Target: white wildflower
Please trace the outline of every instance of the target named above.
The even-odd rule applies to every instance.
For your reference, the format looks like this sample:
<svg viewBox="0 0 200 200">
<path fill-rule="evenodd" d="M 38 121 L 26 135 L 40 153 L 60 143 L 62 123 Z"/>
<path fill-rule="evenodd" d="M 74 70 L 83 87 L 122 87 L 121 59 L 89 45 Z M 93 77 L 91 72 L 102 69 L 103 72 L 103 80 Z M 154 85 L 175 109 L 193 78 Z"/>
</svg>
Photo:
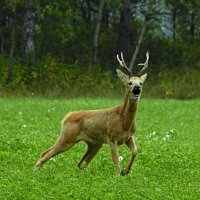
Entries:
<svg viewBox="0 0 200 200">
<path fill-rule="evenodd" d="M 147 134 L 147 138 L 151 138 L 151 137 L 156 135 L 156 132 L 154 131 L 148 135 Z"/>
<path fill-rule="evenodd" d="M 124 159 L 122 158 L 124 157 L 120 156 L 118 158 L 120 162 Z"/>
<path fill-rule="evenodd" d="M 170 135 L 167 133 L 163 138 L 164 142 L 165 141 L 170 139 Z"/>
<path fill-rule="evenodd" d="M 168 132 L 173 133 L 174 133 L 174 130 L 173 129 L 169 129 L 171 130 Z"/>
<path fill-rule="evenodd" d="M 165 137 L 167 138 L 165 139 L 169 139 L 170 137 L 170 135 L 168 133 Z"/>
</svg>

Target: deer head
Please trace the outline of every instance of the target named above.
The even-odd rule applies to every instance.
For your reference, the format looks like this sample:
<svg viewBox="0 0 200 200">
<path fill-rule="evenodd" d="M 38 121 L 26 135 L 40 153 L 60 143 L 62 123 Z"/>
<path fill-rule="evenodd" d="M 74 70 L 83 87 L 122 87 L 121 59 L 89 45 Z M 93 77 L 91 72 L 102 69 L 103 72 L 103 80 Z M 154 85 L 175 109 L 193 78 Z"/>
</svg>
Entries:
<svg viewBox="0 0 200 200">
<path fill-rule="evenodd" d="M 117 72 L 118 77 L 121 79 L 124 84 L 125 84 L 128 95 L 130 99 L 139 100 L 140 97 L 142 92 L 142 88 L 143 84 L 147 77 L 147 73 L 143 74 L 143 73 L 148 66 L 149 57 L 149 53 L 147 51 L 146 55 L 146 59 L 145 63 L 141 63 L 137 65 L 139 66 L 143 66 L 143 68 L 135 75 L 133 75 L 133 74 L 127 66 L 125 62 L 123 57 L 123 53 L 121 53 L 121 60 L 117 54 L 117 59 L 119 63 L 127 72 L 126 74 L 122 72 L 122 71 L 118 69 L 116 70 Z"/>
</svg>

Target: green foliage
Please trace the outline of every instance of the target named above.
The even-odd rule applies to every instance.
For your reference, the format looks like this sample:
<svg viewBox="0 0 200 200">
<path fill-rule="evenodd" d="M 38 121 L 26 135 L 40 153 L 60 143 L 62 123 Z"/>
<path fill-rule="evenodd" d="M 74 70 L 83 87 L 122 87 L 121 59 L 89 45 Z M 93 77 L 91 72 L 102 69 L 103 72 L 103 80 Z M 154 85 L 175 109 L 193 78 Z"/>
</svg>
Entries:
<svg viewBox="0 0 200 200">
<path fill-rule="evenodd" d="M 19 93 L 20 94 L 48 94 L 65 95 L 72 96 L 76 95 L 81 96 L 90 95 L 101 96 L 102 94 L 110 96 L 109 92 L 114 91 L 119 85 L 117 80 L 113 78 L 111 72 L 107 71 L 103 72 L 102 73 L 98 65 L 89 67 L 89 70 L 84 67 L 80 68 L 79 64 L 68 65 L 60 63 L 49 55 L 48 54 L 43 61 L 37 62 L 34 68 L 22 67 L 17 61 L 13 66 L 13 79 L 11 83 L 7 83 L 7 60 L 4 56 L 0 60 L 2 66 L 0 71 L 1 79 L 0 86 L 0 90 L 5 93 L 11 91 L 15 94 Z"/>
<path fill-rule="evenodd" d="M 93 98 L 65 99 L 21 98 L 0 98 L 0 140 L 1 146 L 0 157 L 1 161 L 0 170 L 0 185 L 1 191 L 0 195 L 2 200 L 13 199 L 91 199 L 137 199 L 174 200 L 187 199 L 198 200 L 200 195 L 199 184 L 200 171 L 199 170 L 199 153 L 200 149 L 199 142 L 200 137 L 199 132 L 199 126 L 200 116 L 197 109 L 200 105 L 200 100 L 181 101 L 173 100 L 148 100 L 142 99 L 139 105 L 137 116 L 138 129 L 135 135 L 139 153 L 133 165 L 133 168 L 129 175 L 121 177 L 114 177 L 114 168 L 108 146 L 105 144 L 101 150 L 90 164 L 87 170 L 81 171 L 76 167 L 78 162 L 84 154 L 86 147 L 84 143 L 79 143 L 69 151 L 59 155 L 48 161 L 40 171 L 33 172 L 33 168 L 41 152 L 52 146 L 59 134 L 60 128 L 60 122 L 67 113 L 73 110 L 93 109 L 106 108 L 118 104 L 122 102 L 122 98 L 118 99 Z M 120 147 L 120 155 L 124 158 L 121 162 L 122 167 L 126 166 L 130 157 L 130 152 L 124 145 Z"/>
<path fill-rule="evenodd" d="M 13 75 L 11 84 L 7 82 L 7 59 L 4 57 L 0 57 L 0 65 L 2 66 L 0 69 L 0 94 L 5 95 L 11 93 L 15 95 L 17 94 L 24 95 L 39 95 L 64 96 L 102 96 L 106 97 L 121 96 L 124 92 L 124 85 L 121 83 L 116 74 L 113 75 L 110 71 L 102 71 L 98 65 L 86 67 L 81 66 L 77 63 L 70 65 L 63 64 L 48 54 L 43 61 L 37 62 L 34 68 L 27 68 L 17 61 L 13 65 Z M 149 68 L 148 77 L 147 81 L 145 82 L 143 95 L 147 97 L 186 99 L 196 98 L 200 96 L 200 73 L 198 69 L 200 67 L 200 63 L 198 63 L 195 68 L 187 67 L 183 68 L 177 67 L 173 69 L 163 66 L 156 70 Z"/>
<path fill-rule="evenodd" d="M 159 72 L 157 77 L 153 77 L 155 76 L 149 78 L 148 83 L 146 87 L 147 93 L 146 92 L 145 90 L 144 95 L 146 95 L 149 97 L 169 98 L 182 99 L 187 99 L 198 98 L 200 95 L 200 82 L 199 84 L 200 76 L 200 72 L 197 70 L 186 67 L 187 68 L 176 70 L 169 70 L 167 69 Z"/>
</svg>

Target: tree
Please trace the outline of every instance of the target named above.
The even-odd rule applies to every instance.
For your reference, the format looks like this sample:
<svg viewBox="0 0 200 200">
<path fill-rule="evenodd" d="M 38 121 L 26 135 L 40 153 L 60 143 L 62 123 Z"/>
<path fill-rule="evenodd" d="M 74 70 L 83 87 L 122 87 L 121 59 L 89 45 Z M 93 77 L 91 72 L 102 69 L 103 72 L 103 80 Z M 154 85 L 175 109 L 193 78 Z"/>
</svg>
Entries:
<svg viewBox="0 0 200 200">
<path fill-rule="evenodd" d="M 13 69 L 12 71 L 13 67 L 14 52 L 15 44 L 15 28 L 14 19 L 11 18 L 11 28 L 12 26 L 11 35 L 11 42 L 10 51 L 8 63 L 8 68 L 7 79 L 7 83 L 8 83 L 12 82 L 13 74 Z"/>
<path fill-rule="evenodd" d="M 94 34 L 93 47 L 93 63 L 96 63 L 97 59 L 98 51 L 98 41 L 100 29 L 102 17 L 103 8 L 104 4 L 104 0 L 100 0 L 98 11 L 97 20 L 96 26 Z"/>
<path fill-rule="evenodd" d="M 11 82 L 12 82 L 13 76 L 13 66 L 15 49 L 16 33 L 16 3 L 11 2 L 7 3 L 6 1 L 2 1 L 1 4 L 1 10 L 0 23 L 1 31 L 0 29 L 1 43 L 1 52 L 3 55 L 7 55 L 8 59 L 7 64 L 7 77 L 6 82 L 7 84 Z"/>
<path fill-rule="evenodd" d="M 145 17 L 141 31 L 137 44 L 131 60 L 129 67 L 132 72 L 132 68 L 133 69 L 135 63 L 138 52 L 142 42 L 142 38 L 143 39 L 147 24 L 147 22 L 146 17 Z"/>
<path fill-rule="evenodd" d="M 24 21 L 22 35 L 22 54 L 24 58 L 24 62 L 28 65 L 32 67 L 35 62 L 35 24 L 36 20 L 35 5 L 35 0 L 28 0 L 26 14 L 25 12 Z"/>
<path fill-rule="evenodd" d="M 119 31 L 119 49 L 125 54 L 123 55 L 128 55 L 128 48 L 130 40 L 130 21 L 131 13 L 130 0 L 122 0 L 122 5 L 120 13 Z"/>
</svg>

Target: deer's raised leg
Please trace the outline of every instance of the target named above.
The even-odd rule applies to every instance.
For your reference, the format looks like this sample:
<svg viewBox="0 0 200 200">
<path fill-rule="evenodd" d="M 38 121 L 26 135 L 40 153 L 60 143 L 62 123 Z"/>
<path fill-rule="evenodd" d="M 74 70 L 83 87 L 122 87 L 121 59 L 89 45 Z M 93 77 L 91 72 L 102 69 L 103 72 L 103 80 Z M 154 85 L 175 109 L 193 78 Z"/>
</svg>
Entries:
<svg viewBox="0 0 200 200">
<path fill-rule="evenodd" d="M 119 157 L 118 150 L 118 145 L 116 141 L 112 142 L 110 142 L 110 149 L 112 157 L 113 162 L 114 162 L 116 173 L 117 176 L 121 175 L 120 174 L 120 170 L 121 172 L 120 167 Z"/>
<path fill-rule="evenodd" d="M 60 141 L 59 140 L 56 144 L 46 151 L 42 153 L 39 159 L 36 164 L 36 168 L 40 168 L 45 162 L 54 156 L 62 152 L 66 151 L 74 145 L 76 143 L 63 143 Z"/>
<path fill-rule="evenodd" d="M 121 175 L 125 175 L 128 174 L 130 170 L 134 160 L 138 152 L 135 142 L 134 138 L 132 137 L 125 143 L 131 151 L 132 155 L 131 154 L 131 158 L 129 162 L 127 167 L 121 172 Z"/>
<path fill-rule="evenodd" d="M 80 136 L 80 133 L 78 127 L 79 127 L 77 123 L 68 123 L 68 125 L 67 122 L 63 125 L 62 131 L 61 129 L 61 134 L 59 138 L 55 144 L 49 149 L 41 154 L 40 158 L 39 159 L 36 164 L 36 168 L 40 168 L 45 162 L 54 156 L 69 149 L 79 141 L 80 141 L 79 134 Z"/>
<path fill-rule="evenodd" d="M 91 161 L 98 152 L 99 150 L 102 146 L 101 144 L 97 144 L 93 145 L 89 143 L 86 144 L 88 145 L 86 153 L 84 155 L 78 165 L 79 168 L 82 169 L 88 166 Z"/>
</svg>

